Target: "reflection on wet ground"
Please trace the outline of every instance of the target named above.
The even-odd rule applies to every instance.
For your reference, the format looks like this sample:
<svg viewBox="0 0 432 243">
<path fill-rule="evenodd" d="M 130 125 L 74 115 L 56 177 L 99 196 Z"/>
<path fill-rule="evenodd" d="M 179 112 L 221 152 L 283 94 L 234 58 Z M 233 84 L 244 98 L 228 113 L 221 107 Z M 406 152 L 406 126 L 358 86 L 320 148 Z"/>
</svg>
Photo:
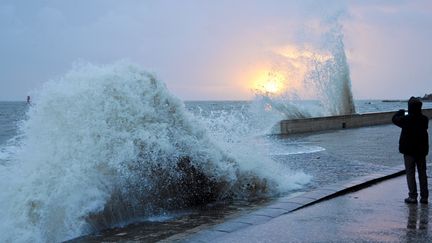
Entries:
<svg viewBox="0 0 432 243">
<path fill-rule="evenodd" d="M 123 228 L 119 228 L 109 229 L 98 233 L 77 238 L 67 242 L 120 242 L 122 241 L 153 242 L 161 240 L 173 235 L 192 229 L 196 231 L 214 224 L 221 223 L 228 218 L 237 217 L 238 215 L 245 214 L 267 204 L 271 200 L 267 199 L 260 199 L 262 200 L 250 201 L 223 202 L 207 205 L 205 207 L 169 213 L 165 217 L 161 216 L 147 218 L 147 219 L 140 223 L 133 224 Z"/>
<path fill-rule="evenodd" d="M 416 205 L 407 205 L 408 215 L 407 220 L 407 224 L 406 239 L 409 241 L 414 241 L 416 239 L 427 237 L 429 228 L 429 206 L 427 205 L 421 204 L 420 206 Z"/>
</svg>

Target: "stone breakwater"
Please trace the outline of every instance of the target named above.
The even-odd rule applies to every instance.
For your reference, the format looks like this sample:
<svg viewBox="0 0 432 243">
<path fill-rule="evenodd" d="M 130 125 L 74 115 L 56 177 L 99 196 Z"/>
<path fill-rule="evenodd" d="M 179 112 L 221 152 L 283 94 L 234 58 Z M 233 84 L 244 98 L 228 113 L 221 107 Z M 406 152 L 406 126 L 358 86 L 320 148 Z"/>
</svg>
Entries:
<svg viewBox="0 0 432 243">
<path fill-rule="evenodd" d="M 369 113 L 361 114 L 357 114 L 337 116 L 321 117 L 301 119 L 283 120 L 280 123 L 280 135 L 285 135 L 301 133 L 314 132 L 329 130 L 352 128 L 368 126 L 388 124 L 392 122 L 392 117 L 395 112 L 390 112 Z M 423 114 L 430 118 L 432 117 L 432 109 L 422 109 Z"/>
</svg>

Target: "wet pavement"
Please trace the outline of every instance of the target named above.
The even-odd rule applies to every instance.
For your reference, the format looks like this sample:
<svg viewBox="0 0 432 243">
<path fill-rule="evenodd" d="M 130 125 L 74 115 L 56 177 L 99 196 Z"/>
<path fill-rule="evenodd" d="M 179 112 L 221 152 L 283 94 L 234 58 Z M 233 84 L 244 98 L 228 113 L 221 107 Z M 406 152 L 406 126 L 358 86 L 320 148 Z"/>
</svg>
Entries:
<svg viewBox="0 0 432 243">
<path fill-rule="evenodd" d="M 277 155 L 272 158 L 282 164 L 287 164 L 287 167 L 296 171 L 302 171 L 312 176 L 312 180 L 303 190 L 307 190 L 319 188 L 323 186 L 348 180 L 353 180 L 361 176 L 367 175 L 403 164 L 402 156 L 398 150 L 398 141 L 400 132 L 399 128 L 393 125 L 382 125 L 369 127 L 350 129 L 329 131 L 318 133 L 311 133 L 284 137 L 278 142 L 288 146 L 291 144 L 300 144 L 305 147 L 309 146 L 325 148 L 325 150 L 313 153 L 295 154 L 280 156 Z"/>
<path fill-rule="evenodd" d="M 256 221 L 246 227 L 240 227 L 236 230 L 230 231 L 235 226 L 222 224 L 215 227 L 184 238 L 168 238 L 167 241 L 176 240 L 187 242 L 432 242 L 432 237 L 429 211 L 430 205 L 417 204 L 411 205 L 405 204 L 403 200 L 406 196 L 406 185 L 405 176 L 403 175 L 373 185 L 364 189 L 332 198 L 310 206 L 269 219 L 262 223 Z"/>
</svg>

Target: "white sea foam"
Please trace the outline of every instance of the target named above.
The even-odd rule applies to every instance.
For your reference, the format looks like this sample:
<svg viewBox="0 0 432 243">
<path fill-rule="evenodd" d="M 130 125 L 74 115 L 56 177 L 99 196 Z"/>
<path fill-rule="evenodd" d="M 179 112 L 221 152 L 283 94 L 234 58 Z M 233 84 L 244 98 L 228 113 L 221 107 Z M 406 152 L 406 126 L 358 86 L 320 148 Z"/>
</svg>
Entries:
<svg viewBox="0 0 432 243">
<path fill-rule="evenodd" d="M 257 148 L 248 143 L 247 129 L 243 131 L 241 120 L 213 121 L 214 127 L 224 127 L 226 131 L 206 128 L 206 122 L 197 120 L 185 110 L 183 103 L 169 93 L 163 83 L 137 66 L 122 62 L 110 66 L 79 65 L 60 79 L 47 82 L 34 99 L 34 105 L 28 110 L 28 118 L 21 127 L 22 138 L 9 163 L 0 166 L 2 185 L 0 192 L 0 242 L 58 242 L 147 215 L 152 215 L 165 209 L 181 208 L 197 203 L 227 198 L 246 198 L 299 188 L 311 179 L 303 173 L 295 173 L 276 164 Z"/>
</svg>

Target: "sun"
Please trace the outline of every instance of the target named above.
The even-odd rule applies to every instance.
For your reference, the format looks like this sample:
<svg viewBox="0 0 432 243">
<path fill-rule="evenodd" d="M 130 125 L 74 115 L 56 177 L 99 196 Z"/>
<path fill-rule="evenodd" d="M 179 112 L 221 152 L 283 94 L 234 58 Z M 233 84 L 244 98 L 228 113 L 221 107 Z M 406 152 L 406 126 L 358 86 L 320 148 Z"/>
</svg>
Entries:
<svg viewBox="0 0 432 243">
<path fill-rule="evenodd" d="M 280 88 L 278 83 L 276 81 L 272 80 L 269 80 L 263 84 L 263 88 L 265 92 L 272 93 L 277 93 L 282 88 Z"/>
<path fill-rule="evenodd" d="M 259 74 L 255 76 L 253 84 L 253 89 L 259 92 L 265 93 L 268 94 L 277 94 L 282 92 L 283 91 L 285 78 L 283 74 L 277 72 L 267 71 L 260 71 Z"/>
</svg>

